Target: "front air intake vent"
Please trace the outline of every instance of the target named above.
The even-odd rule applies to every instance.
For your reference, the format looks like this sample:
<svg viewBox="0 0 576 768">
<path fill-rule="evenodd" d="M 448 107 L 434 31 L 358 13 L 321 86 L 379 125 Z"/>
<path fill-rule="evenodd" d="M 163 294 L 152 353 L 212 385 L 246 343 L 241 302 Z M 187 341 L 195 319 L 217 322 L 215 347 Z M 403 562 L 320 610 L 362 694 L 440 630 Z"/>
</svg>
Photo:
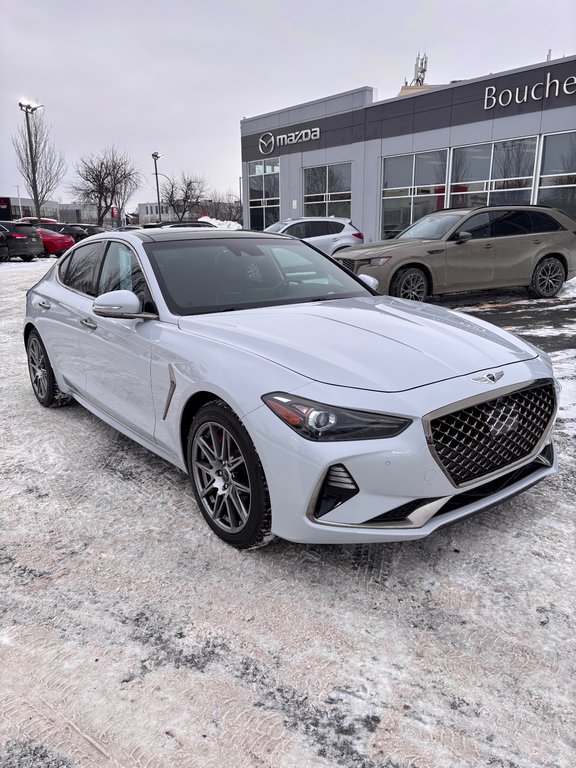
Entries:
<svg viewBox="0 0 576 768">
<path fill-rule="evenodd" d="M 314 515 L 317 519 L 327 514 L 337 507 L 344 503 L 354 496 L 359 492 L 359 488 L 345 466 L 341 464 L 337 464 L 330 467 L 327 472 L 319 494 Z"/>
</svg>

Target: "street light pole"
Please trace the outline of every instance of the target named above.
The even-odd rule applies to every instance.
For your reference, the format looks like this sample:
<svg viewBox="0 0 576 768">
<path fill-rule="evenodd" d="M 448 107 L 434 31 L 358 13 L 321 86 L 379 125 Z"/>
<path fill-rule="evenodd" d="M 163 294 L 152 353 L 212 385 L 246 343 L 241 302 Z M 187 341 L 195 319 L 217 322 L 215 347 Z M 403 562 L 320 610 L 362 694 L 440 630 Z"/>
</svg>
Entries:
<svg viewBox="0 0 576 768">
<path fill-rule="evenodd" d="M 19 104 L 20 109 L 25 112 L 29 152 L 31 176 L 31 184 L 37 220 L 41 219 L 37 182 L 37 166 L 33 143 L 30 121 L 30 115 L 43 106 L 25 101 L 21 101 Z"/>
<path fill-rule="evenodd" d="M 156 179 L 156 185 L 158 208 L 158 221 L 161 222 L 162 220 L 161 203 L 158 178 L 157 163 L 158 159 L 162 156 L 157 152 L 152 153 L 152 157 L 154 161 L 154 165 L 155 171 L 154 171 Z"/>
<path fill-rule="evenodd" d="M 19 218 L 22 218 L 23 216 L 22 204 L 21 199 L 19 185 L 13 185 L 16 187 L 18 195 L 19 211 Z"/>
</svg>

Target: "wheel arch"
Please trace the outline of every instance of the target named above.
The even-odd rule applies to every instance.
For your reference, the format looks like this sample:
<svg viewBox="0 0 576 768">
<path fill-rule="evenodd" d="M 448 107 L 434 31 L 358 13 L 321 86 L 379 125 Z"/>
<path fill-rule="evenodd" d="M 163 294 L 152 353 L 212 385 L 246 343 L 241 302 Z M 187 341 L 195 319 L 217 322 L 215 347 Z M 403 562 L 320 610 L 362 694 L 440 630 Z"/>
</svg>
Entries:
<svg viewBox="0 0 576 768">
<path fill-rule="evenodd" d="M 428 284 L 428 294 L 433 295 L 435 286 L 431 270 L 427 265 L 421 262 L 407 261 L 398 265 L 390 275 L 388 281 L 388 291 L 394 279 L 399 272 L 406 269 L 415 268 L 420 270 L 425 274 Z"/>
<path fill-rule="evenodd" d="M 534 265 L 533 272 L 539 265 L 543 261 L 548 258 L 557 258 L 561 263 L 563 267 L 565 275 L 565 280 L 568 274 L 568 261 L 566 257 L 563 253 L 559 252 L 550 252 L 552 253 L 541 254 L 536 260 Z"/>
<path fill-rule="evenodd" d="M 33 323 L 29 321 L 25 324 L 23 334 L 25 347 L 27 345 L 29 336 L 32 331 L 36 331 L 38 333 L 37 329 Z"/>
<path fill-rule="evenodd" d="M 218 400 L 224 402 L 221 396 L 213 392 L 204 390 L 195 393 L 187 400 L 182 411 L 180 421 L 180 445 L 184 462 L 187 466 L 187 443 L 189 430 L 194 417 L 200 408 L 210 402 Z M 229 403 L 225 403 L 230 407 Z"/>
</svg>

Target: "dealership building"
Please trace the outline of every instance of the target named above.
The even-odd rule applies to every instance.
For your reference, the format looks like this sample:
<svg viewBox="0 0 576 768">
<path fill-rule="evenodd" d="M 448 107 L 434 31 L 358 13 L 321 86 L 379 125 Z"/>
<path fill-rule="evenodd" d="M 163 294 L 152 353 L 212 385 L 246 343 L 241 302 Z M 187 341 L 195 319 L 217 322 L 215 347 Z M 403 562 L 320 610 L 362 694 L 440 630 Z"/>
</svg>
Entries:
<svg viewBox="0 0 576 768">
<path fill-rule="evenodd" d="M 260 230 L 276 221 L 303 216 L 337 216 L 350 218 L 369 242 L 393 236 L 420 217 L 442 208 L 479 206 L 489 204 L 542 204 L 561 208 L 576 219 L 576 55 L 510 71 L 436 87 L 382 101 L 374 101 L 375 89 L 364 87 L 241 121 L 244 226 Z"/>
</svg>

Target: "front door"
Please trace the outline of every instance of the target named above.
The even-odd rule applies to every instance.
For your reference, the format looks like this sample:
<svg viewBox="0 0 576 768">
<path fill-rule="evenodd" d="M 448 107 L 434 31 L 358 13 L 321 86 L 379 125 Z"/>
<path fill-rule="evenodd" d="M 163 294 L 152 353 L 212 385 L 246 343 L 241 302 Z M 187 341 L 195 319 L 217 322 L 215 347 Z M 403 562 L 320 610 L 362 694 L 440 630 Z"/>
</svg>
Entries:
<svg viewBox="0 0 576 768">
<path fill-rule="evenodd" d="M 80 340 L 86 376 L 85 395 L 94 405 L 139 434 L 153 440 L 155 422 L 150 375 L 151 371 L 151 343 L 147 337 L 149 321 L 101 317 L 90 311 L 86 316 L 82 329 Z M 126 243 L 111 242 L 106 251 L 97 289 L 97 295 L 115 290 L 130 290 L 137 294 L 143 302 L 146 283 L 135 253 Z"/>
<path fill-rule="evenodd" d="M 460 226 L 459 231 L 471 232 L 472 239 L 465 242 L 459 242 L 458 233 L 454 233 L 446 243 L 446 286 L 450 291 L 483 289 L 493 287 L 496 250 L 496 239 L 492 236 L 490 215 L 487 211 L 473 215 Z"/>
</svg>

